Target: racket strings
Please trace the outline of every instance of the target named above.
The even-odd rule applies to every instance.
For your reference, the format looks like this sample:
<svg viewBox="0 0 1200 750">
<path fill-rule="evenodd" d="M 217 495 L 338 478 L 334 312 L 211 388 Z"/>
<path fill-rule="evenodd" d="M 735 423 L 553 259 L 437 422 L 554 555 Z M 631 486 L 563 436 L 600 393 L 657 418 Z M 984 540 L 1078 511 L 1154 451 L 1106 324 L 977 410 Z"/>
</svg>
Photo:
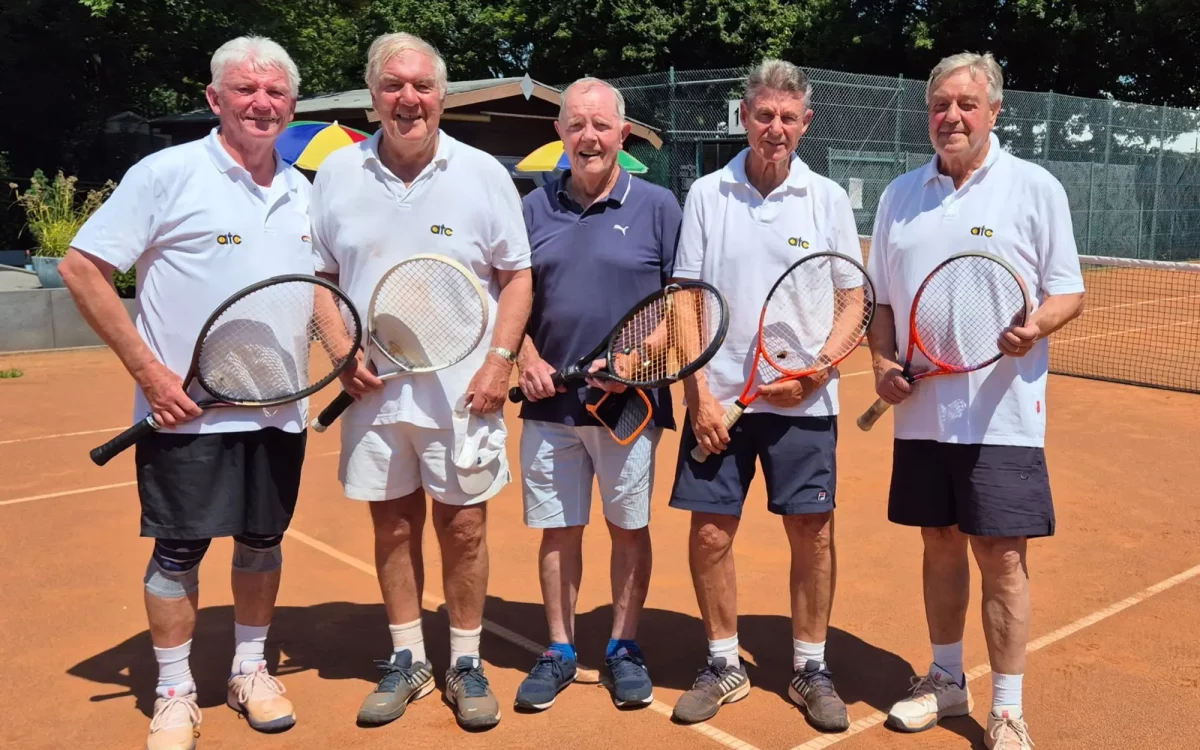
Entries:
<svg viewBox="0 0 1200 750">
<path fill-rule="evenodd" d="M 455 267 L 432 258 L 418 258 L 394 268 L 382 282 L 372 305 L 373 336 L 380 349 L 397 364 L 408 370 L 434 369 L 457 362 L 474 350 L 484 332 L 488 311 L 475 283 Z"/>
<path fill-rule="evenodd" d="M 206 390 L 225 401 L 250 404 L 285 400 L 331 378 L 354 351 L 357 332 L 345 302 L 317 284 L 302 280 L 289 280 L 260 287 L 239 298 L 223 310 L 211 324 L 202 342 L 199 356 L 198 375 Z"/>
<path fill-rule="evenodd" d="M 834 255 L 815 255 L 793 267 L 774 287 L 764 307 L 760 340 L 765 362 L 760 361 L 758 375 L 768 383 L 781 375 L 815 371 L 842 360 L 858 347 L 865 335 L 874 313 L 873 288 L 861 266 L 847 258 Z"/>
<path fill-rule="evenodd" d="M 931 274 L 923 289 L 915 311 L 914 325 L 918 346 L 935 365 L 951 369 L 976 369 L 1000 358 L 999 338 L 1009 326 L 1024 324 L 1026 299 L 1022 288 L 1016 278 L 1001 264 L 983 256 L 966 256 L 952 260 Z"/>
<path fill-rule="evenodd" d="M 721 299 L 711 289 L 700 287 L 685 287 L 656 298 L 632 316 L 614 336 L 610 348 L 614 359 L 608 366 L 617 376 L 629 381 L 648 383 L 674 379 L 703 357 L 720 333 L 723 310 Z"/>
</svg>

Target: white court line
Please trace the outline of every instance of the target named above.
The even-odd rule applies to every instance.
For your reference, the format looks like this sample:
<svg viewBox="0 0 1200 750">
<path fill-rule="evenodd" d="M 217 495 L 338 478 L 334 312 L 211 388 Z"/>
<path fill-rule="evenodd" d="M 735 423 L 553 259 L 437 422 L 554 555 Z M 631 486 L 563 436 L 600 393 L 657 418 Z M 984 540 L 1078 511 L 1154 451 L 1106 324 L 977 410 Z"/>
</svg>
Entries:
<svg viewBox="0 0 1200 750">
<path fill-rule="evenodd" d="M 1200 564 L 1149 587 L 1127 598 L 1086 616 L 1030 642 L 1027 646 L 1027 653 L 1032 653 L 1061 640 L 1081 630 L 1111 617 L 1153 596 L 1200 575 Z M 792 750 L 819 750 L 841 742 L 884 722 L 887 714 L 876 712 L 864 718 L 852 723 L 848 731 L 837 735 L 823 735 L 792 748 Z M 965 673 L 968 683 L 991 672 L 989 664 L 982 664 Z"/>
<path fill-rule="evenodd" d="M 377 579 L 377 573 L 372 565 L 340 551 L 293 528 L 289 528 L 284 534 Z M 484 618 L 482 622 L 483 629 L 504 640 L 536 655 L 541 655 L 547 648 L 519 634 Z M 732 750 L 759 750 L 754 746 L 740 740 L 708 724 L 701 722 L 686 727 Z M 672 708 L 655 699 L 648 707 L 660 714 L 668 717 L 672 717 Z M 435 610 L 445 606 L 445 601 L 425 592 L 424 602 Z M 597 672 L 579 663 L 577 668 L 582 672 Z"/>
<path fill-rule="evenodd" d="M 93 430 L 28 437 L 19 439 L 12 439 L 0 441 L 0 445 L 5 445 L 15 443 L 21 443 L 33 441 L 97 434 L 117 431 L 125 429 L 125 427 L 113 427 Z"/>
<path fill-rule="evenodd" d="M 96 486 L 58 492 L 0 501 L 0 506 L 4 506 L 41 500 L 83 494 L 93 492 L 136 485 L 136 481 L 125 482 L 106 485 Z"/>
<path fill-rule="evenodd" d="M 1068 339 L 1051 339 L 1050 344 L 1052 346 L 1059 344 L 1066 344 L 1098 338 L 1110 337 L 1177 326 L 1187 326 L 1200 324 L 1200 320 L 1193 320 L 1189 321 L 1179 321 L 1159 325 L 1113 331 Z"/>
</svg>

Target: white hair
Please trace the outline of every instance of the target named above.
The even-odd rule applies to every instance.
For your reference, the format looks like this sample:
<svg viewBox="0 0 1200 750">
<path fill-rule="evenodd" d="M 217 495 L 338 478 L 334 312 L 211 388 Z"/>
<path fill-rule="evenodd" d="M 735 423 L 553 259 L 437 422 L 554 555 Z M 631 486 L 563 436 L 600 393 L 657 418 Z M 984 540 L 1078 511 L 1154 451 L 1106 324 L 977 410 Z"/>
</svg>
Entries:
<svg viewBox="0 0 1200 750">
<path fill-rule="evenodd" d="M 1003 98 L 1003 74 L 1000 66 L 991 53 L 980 54 L 968 52 L 963 52 L 943 58 L 932 70 L 927 82 L 925 96 L 926 105 L 930 103 L 930 94 L 943 80 L 959 70 L 968 69 L 973 79 L 981 72 L 986 76 L 989 103 L 994 104 Z"/>
<path fill-rule="evenodd" d="M 279 44 L 268 38 L 257 36 L 244 36 L 228 41 L 217 49 L 211 59 L 210 66 L 213 87 L 220 89 L 226 72 L 229 68 L 249 62 L 255 72 L 264 72 L 270 69 L 277 69 L 285 73 L 289 84 L 290 94 L 294 97 L 298 96 L 301 78 L 296 65 L 288 53 Z"/>
<path fill-rule="evenodd" d="M 581 94 L 597 86 L 605 88 L 613 92 L 615 100 L 617 117 L 620 122 L 625 122 L 626 107 L 624 97 L 618 89 L 606 81 L 593 77 L 583 77 L 573 82 L 562 92 L 560 102 L 559 120 L 562 121 L 565 115 L 568 94 L 577 87 Z"/>
<path fill-rule="evenodd" d="M 798 66 L 783 60 L 768 58 L 751 70 L 747 77 L 744 99 L 748 104 L 764 90 L 788 93 L 800 96 L 807 105 L 812 93 L 812 84 L 806 73 Z"/>
<path fill-rule="evenodd" d="M 415 35 L 403 32 L 397 32 L 382 35 L 376 38 L 369 47 L 365 78 L 368 88 L 375 90 L 380 82 L 386 65 L 391 59 L 405 51 L 414 51 L 425 55 L 432 61 L 439 93 L 444 97 L 448 88 L 447 66 L 443 58 L 434 46 Z"/>
</svg>

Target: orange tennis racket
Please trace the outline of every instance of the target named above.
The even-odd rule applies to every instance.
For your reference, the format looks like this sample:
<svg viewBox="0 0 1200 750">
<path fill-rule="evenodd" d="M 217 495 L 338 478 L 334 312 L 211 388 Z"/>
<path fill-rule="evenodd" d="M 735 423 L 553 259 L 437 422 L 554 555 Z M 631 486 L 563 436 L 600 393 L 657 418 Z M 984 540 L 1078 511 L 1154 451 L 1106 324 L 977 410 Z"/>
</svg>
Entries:
<svg viewBox="0 0 1200 750">
<path fill-rule="evenodd" d="M 874 288 L 862 265 L 848 256 L 832 252 L 810 254 L 793 264 L 775 283 L 768 294 L 761 312 L 757 345 L 751 372 L 740 397 L 725 411 L 724 426 L 729 430 L 758 396 L 761 385 L 800 379 L 834 367 L 852 353 L 863 340 L 874 314 L 875 306 Z M 698 444 L 691 452 L 693 459 L 702 463 L 711 454 Z"/>
<path fill-rule="evenodd" d="M 915 295 L 910 314 L 907 354 L 902 375 L 910 384 L 932 376 L 973 372 L 997 362 L 1003 355 L 998 342 L 1007 328 L 1025 325 L 1033 310 L 1026 284 L 1010 264 L 991 254 L 980 252 L 966 252 L 952 256 L 937 266 L 924 280 Z M 866 432 L 891 406 L 880 397 L 856 422 Z M 932 364 L 933 369 L 914 374 L 912 369 L 915 346 Z"/>
</svg>

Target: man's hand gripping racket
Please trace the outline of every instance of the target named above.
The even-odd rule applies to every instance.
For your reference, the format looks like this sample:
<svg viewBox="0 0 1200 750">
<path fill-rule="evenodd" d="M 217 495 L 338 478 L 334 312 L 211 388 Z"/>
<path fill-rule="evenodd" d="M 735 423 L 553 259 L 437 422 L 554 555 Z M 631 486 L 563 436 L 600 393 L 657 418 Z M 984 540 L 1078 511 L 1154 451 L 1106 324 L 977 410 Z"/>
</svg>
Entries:
<svg viewBox="0 0 1200 750">
<path fill-rule="evenodd" d="M 806 256 L 792 265 L 777 280 L 768 294 L 760 315 L 758 339 L 751 371 L 740 397 L 726 409 L 723 424 L 728 431 L 759 396 L 763 386 L 797 380 L 830 370 L 852 353 L 863 340 L 875 312 L 874 288 L 861 264 L 847 256 L 832 252 L 822 252 Z M 690 454 L 695 461 L 702 462 L 711 454 L 699 443 Z"/>
<path fill-rule="evenodd" d="M 184 393 L 197 383 L 210 398 L 195 403 L 202 410 L 220 407 L 273 407 L 300 400 L 322 389 L 354 361 L 361 342 L 361 328 L 358 314 L 348 297 L 333 284 L 311 275 L 280 275 L 249 286 L 224 301 L 207 320 L 197 338 L 190 365 L 181 387 Z M 161 426 L 152 414 L 90 453 L 93 462 L 101 466 Z"/>
<path fill-rule="evenodd" d="M 1001 339 L 1010 329 L 1024 327 L 1032 314 L 1032 306 L 1026 285 L 1012 266 L 995 256 L 980 252 L 967 252 L 952 256 L 937 266 L 923 281 L 916 294 L 910 312 L 907 353 L 900 376 L 911 385 L 927 377 L 976 371 L 995 363 L 1002 357 Z M 856 420 L 863 431 L 870 430 L 891 405 L 881 397 Z M 914 350 L 918 350 L 932 363 L 932 369 L 913 373 Z"/>
<path fill-rule="evenodd" d="M 728 312 L 725 299 L 715 287 L 701 281 L 684 281 L 672 284 L 647 296 L 630 310 L 595 349 L 563 370 L 554 373 L 551 378 L 556 388 L 588 379 L 612 381 L 628 387 L 649 389 L 666 386 L 695 372 L 714 356 L 723 342 L 728 325 Z M 525 400 L 525 394 L 519 386 L 509 390 L 509 400 L 515 403 Z M 591 365 L 598 359 L 604 359 L 604 366 L 594 372 Z"/>
<path fill-rule="evenodd" d="M 432 372 L 449 367 L 463 360 L 477 348 L 488 328 L 489 306 L 487 294 L 473 272 L 452 259 L 436 255 L 415 255 L 388 270 L 377 284 L 370 301 L 368 314 L 369 334 L 364 350 L 363 363 L 369 366 L 383 365 L 389 370 L 377 376 L 380 382 L 406 375 Z M 356 400 L 350 392 L 344 391 L 311 422 L 314 431 L 323 432 Z"/>
</svg>

